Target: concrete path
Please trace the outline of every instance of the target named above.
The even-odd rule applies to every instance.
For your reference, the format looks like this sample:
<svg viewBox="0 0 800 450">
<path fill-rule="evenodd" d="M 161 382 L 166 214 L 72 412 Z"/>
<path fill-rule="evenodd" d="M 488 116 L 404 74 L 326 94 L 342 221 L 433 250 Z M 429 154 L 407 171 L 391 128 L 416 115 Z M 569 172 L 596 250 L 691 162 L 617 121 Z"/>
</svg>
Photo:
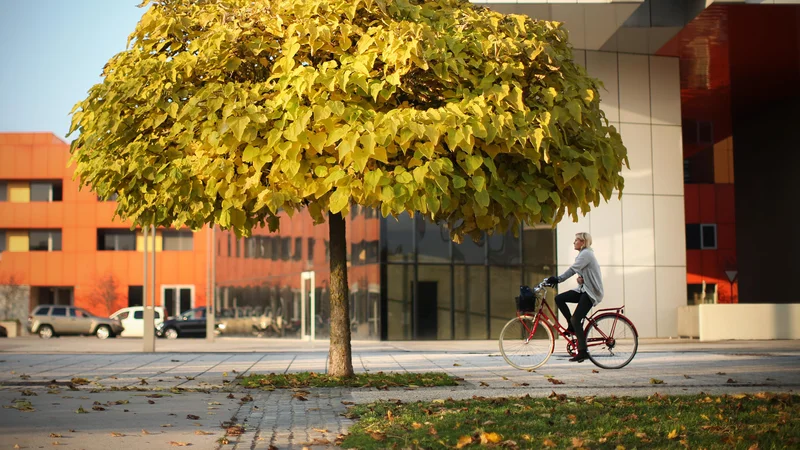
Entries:
<svg viewBox="0 0 800 450">
<path fill-rule="evenodd" d="M 408 401 L 485 396 L 546 396 L 553 392 L 571 396 L 677 394 L 704 392 L 712 394 L 767 391 L 796 393 L 800 387 L 800 341 L 771 341 L 700 343 L 693 341 L 641 341 L 639 354 L 626 369 L 611 371 L 598 369 L 589 362 L 569 363 L 563 349 L 556 353 L 545 366 L 534 372 L 519 371 L 507 365 L 498 353 L 495 341 L 354 343 L 353 362 L 357 372 L 397 371 L 446 373 L 464 379 L 460 386 L 447 388 L 392 389 L 308 389 L 306 394 L 286 390 L 246 391 L 236 385 L 236 377 L 251 373 L 325 372 L 328 346 L 322 343 L 220 339 L 212 345 L 199 340 L 184 342 L 185 350 L 151 354 L 135 353 L 36 353 L 0 348 L 0 448 L 52 446 L 54 441 L 72 448 L 171 448 L 181 443 L 190 443 L 196 448 L 250 449 L 328 447 L 351 425 L 343 416 L 348 404 L 387 399 Z M 52 350 L 82 342 L 95 344 L 96 338 L 73 338 L 47 341 Z M 243 425 L 243 435 L 229 437 L 229 444 L 218 443 L 229 425 Z M 20 404 L 14 400 L 28 401 L 36 411 L 26 412 L 7 407 Z M 232 352 L 237 347 L 270 347 L 268 352 Z M 70 390 L 67 383 L 74 378 L 84 378 L 89 383 Z M 16 341 L 23 347 L 41 341 L 3 340 L 3 345 Z M 196 347 L 216 350 L 212 352 L 186 351 Z M 75 413 L 81 406 L 88 414 Z M 91 410 L 94 405 L 105 410 Z"/>
</svg>

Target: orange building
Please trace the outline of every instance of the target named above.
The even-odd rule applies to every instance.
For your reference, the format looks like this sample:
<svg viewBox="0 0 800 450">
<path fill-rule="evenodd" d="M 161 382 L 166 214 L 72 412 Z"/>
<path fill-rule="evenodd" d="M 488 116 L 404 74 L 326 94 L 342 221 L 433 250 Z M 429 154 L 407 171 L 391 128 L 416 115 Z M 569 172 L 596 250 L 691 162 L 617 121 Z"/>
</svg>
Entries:
<svg viewBox="0 0 800 450">
<path fill-rule="evenodd" d="M 68 167 L 70 146 L 51 133 L 0 133 L 0 285 L 18 287 L 23 293 L 16 308 L 9 306 L 7 314 L 24 321 L 29 311 L 39 304 L 70 304 L 85 308 L 98 315 L 108 315 L 121 307 L 142 304 L 143 266 L 143 241 L 140 230 L 132 231 L 129 223 L 114 219 L 115 201 L 102 201 L 88 188 L 79 189 L 79 183 L 73 179 L 74 167 Z M 185 230 L 157 230 L 156 249 L 156 275 L 157 303 L 167 308 L 170 314 L 206 304 L 207 292 L 207 229 L 196 232 Z"/>
</svg>

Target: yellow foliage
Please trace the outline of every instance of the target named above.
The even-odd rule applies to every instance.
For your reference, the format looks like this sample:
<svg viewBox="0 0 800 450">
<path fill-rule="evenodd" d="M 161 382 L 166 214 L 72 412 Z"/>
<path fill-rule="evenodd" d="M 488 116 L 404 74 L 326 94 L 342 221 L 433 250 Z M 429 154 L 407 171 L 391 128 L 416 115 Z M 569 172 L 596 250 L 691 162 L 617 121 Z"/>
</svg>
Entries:
<svg viewBox="0 0 800 450">
<path fill-rule="evenodd" d="M 77 177 L 103 197 L 119 194 L 117 214 L 138 224 L 199 228 L 210 222 L 248 236 L 253 227 L 266 223 L 274 230 L 279 209 L 291 213 L 307 206 L 316 223 L 324 222 L 327 212 L 347 212 L 352 203 L 381 210 L 384 216 L 419 210 L 430 220 L 446 222 L 457 242 L 465 235 L 480 236 L 485 231 L 516 229 L 520 223 L 556 223 L 568 212 L 575 218 L 625 186 L 620 172 L 628 157 L 619 137 L 600 109 L 599 84 L 574 62 L 566 30 L 559 24 L 517 15 L 504 15 L 463 0 L 412 2 L 405 0 L 232 0 L 200 2 L 143 1 L 148 8 L 130 38 L 127 49 L 113 57 L 104 68 L 103 78 L 73 110 L 71 132 L 78 134 L 71 147 Z"/>
</svg>

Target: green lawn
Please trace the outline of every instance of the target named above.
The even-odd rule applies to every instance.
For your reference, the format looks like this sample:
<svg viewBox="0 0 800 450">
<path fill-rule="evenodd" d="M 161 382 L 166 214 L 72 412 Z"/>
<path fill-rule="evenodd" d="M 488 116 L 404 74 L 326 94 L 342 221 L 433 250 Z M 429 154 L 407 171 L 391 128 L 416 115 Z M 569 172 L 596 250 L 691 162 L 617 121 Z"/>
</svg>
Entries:
<svg viewBox="0 0 800 450">
<path fill-rule="evenodd" d="M 417 387 L 454 386 L 458 384 L 456 379 L 443 373 L 386 373 L 382 372 L 370 373 L 358 373 L 348 378 L 339 378 L 313 372 L 300 372 L 302 373 L 278 374 L 253 374 L 239 379 L 240 384 L 247 388 L 259 388 L 267 390 L 282 388 L 331 387 L 370 387 L 382 389 L 393 387 Z"/>
<path fill-rule="evenodd" d="M 343 448 L 371 449 L 376 448 L 477 448 L 482 446 L 505 448 L 597 448 L 624 449 L 643 448 L 774 449 L 797 448 L 800 444 L 800 395 L 761 393 L 756 395 L 710 396 L 704 394 L 687 396 L 663 396 L 656 394 L 648 398 L 612 397 L 580 397 L 574 398 L 553 394 L 548 398 L 508 398 L 492 399 L 475 397 L 465 401 L 441 400 L 414 403 L 384 402 L 354 406 L 349 412 L 350 417 L 358 419 L 341 444 Z"/>
</svg>

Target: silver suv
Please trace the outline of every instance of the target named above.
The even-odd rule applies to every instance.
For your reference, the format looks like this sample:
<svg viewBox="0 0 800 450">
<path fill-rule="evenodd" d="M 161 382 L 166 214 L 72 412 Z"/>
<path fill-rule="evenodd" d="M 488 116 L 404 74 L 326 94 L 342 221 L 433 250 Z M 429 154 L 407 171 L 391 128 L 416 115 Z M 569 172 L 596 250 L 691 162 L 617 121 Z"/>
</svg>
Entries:
<svg viewBox="0 0 800 450">
<path fill-rule="evenodd" d="M 41 338 L 48 339 L 54 336 L 63 335 L 95 335 L 100 339 L 105 339 L 109 337 L 115 337 L 124 330 L 119 320 L 95 316 L 81 308 L 59 305 L 38 305 L 28 318 L 27 328 L 32 333 L 38 333 Z"/>
</svg>

